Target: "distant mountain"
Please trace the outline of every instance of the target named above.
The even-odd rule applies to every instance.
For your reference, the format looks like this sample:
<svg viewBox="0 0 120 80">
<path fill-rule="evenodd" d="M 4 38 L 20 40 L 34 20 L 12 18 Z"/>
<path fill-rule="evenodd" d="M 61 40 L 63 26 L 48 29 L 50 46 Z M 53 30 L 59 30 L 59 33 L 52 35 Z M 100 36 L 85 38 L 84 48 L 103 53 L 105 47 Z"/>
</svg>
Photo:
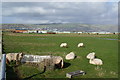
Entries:
<svg viewBox="0 0 120 80">
<path fill-rule="evenodd" d="M 81 31 L 90 32 L 94 31 L 95 32 L 102 31 L 117 32 L 118 28 L 117 25 L 98 25 L 86 24 L 72 23 L 63 23 L 65 24 L 59 23 L 53 23 L 49 24 L 2 24 L 2 28 L 5 29 L 41 29 L 54 30 L 55 29 L 61 31 Z"/>
</svg>

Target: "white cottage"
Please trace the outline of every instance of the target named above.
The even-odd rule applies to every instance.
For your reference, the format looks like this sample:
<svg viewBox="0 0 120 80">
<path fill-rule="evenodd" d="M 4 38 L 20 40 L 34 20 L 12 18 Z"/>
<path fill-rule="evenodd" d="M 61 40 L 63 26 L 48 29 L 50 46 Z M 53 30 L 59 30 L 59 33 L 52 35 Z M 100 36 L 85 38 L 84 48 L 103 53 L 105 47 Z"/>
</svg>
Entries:
<svg viewBox="0 0 120 80">
<path fill-rule="evenodd" d="M 47 31 L 45 30 L 39 30 L 38 33 L 47 33 Z"/>
<path fill-rule="evenodd" d="M 37 33 L 37 30 L 28 30 L 28 33 Z"/>
</svg>

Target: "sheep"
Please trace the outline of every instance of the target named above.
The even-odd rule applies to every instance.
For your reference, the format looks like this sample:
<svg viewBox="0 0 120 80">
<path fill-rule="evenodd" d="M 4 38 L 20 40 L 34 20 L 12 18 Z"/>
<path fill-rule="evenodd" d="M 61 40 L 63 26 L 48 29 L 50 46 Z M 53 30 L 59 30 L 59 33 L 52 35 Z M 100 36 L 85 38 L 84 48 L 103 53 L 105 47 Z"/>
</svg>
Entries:
<svg viewBox="0 0 120 80">
<path fill-rule="evenodd" d="M 54 64 L 61 68 L 63 68 L 64 62 L 63 63 L 63 58 L 60 56 L 52 56 L 53 62 Z"/>
<path fill-rule="evenodd" d="M 82 47 L 85 45 L 83 43 L 79 43 L 78 45 L 78 49 L 80 47 Z"/>
<path fill-rule="evenodd" d="M 6 63 L 8 64 L 12 61 L 16 61 L 16 64 L 22 59 L 23 55 L 23 53 L 10 53 L 6 54 Z"/>
<path fill-rule="evenodd" d="M 95 52 L 91 52 L 93 53 L 89 53 L 86 57 L 88 60 L 89 58 L 89 63 L 97 66 L 97 70 L 98 68 L 98 66 L 103 65 L 103 61 L 101 59 L 95 58 Z"/>
<path fill-rule="evenodd" d="M 103 61 L 101 59 L 95 58 L 96 59 L 91 59 L 90 58 L 89 63 L 97 66 L 97 70 L 101 64 L 102 65 L 103 65 Z"/>
<path fill-rule="evenodd" d="M 67 48 L 68 47 L 67 43 L 61 43 L 60 47 L 66 47 Z"/>
<path fill-rule="evenodd" d="M 95 53 L 93 52 L 91 53 L 90 53 L 85 57 L 88 59 L 94 59 L 95 57 Z"/>
<path fill-rule="evenodd" d="M 101 59 L 96 58 L 94 59 L 90 59 L 89 63 L 91 64 L 98 65 L 103 65 L 103 63 Z"/>
<path fill-rule="evenodd" d="M 75 58 L 75 53 L 73 52 L 71 52 L 65 56 L 66 61 L 67 60 L 71 60 Z"/>
</svg>

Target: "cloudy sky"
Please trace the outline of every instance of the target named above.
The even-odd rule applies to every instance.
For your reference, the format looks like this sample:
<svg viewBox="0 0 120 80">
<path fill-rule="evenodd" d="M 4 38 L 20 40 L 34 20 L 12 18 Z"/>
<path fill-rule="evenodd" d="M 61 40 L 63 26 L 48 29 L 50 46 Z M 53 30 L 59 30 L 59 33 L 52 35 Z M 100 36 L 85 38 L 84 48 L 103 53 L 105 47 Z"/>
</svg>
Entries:
<svg viewBox="0 0 120 80">
<path fill-rule="evenodd" d="M 2 5 L 2 22 L 5 23 L 20 23 L 35 24 L 52 23 L 79 23 L 96 24 L 117 24 L 118 22 L 118 2 L 3 2 Z"/>
</svg>

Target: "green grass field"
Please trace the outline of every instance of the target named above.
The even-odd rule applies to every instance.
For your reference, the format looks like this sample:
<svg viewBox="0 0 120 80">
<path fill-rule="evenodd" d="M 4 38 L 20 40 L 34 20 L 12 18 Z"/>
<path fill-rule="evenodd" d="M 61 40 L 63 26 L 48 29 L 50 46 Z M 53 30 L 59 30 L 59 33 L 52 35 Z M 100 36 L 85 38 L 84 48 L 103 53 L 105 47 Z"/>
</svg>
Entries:
<svg viewBox="0 0 120 80">
<path fill-rule="evenodd" d="M 36 76 L 34 76 L 29 79 L 44 78 L 65 78 L 65 74 L 69 72 L 72 72 L 78 70 L 82 70 L 86 72 L 86 75 L 82 76 L 77 76 L 73 78 L 118 78 L 118 40 L 110 40 L 102 39 L 103 38 L 117 39 L 119 37 L 116 35 L 94 35 L 80 34 L 82 35 L 76 34 L 30 34 L 12 33 L 3 33 L 3 43 L 4 47 L 3 48 L 5 53 L 23 52 L 23 53 L 27 54 L 48 55 L 52 54 L 53 55 L 61 56 L 64 58 L 64 62 L 68 64 L 65 64 L 66 67 L 62 69 L 57 69 L 54 71 L 48 71 L 44 73 L 41 74 L 37 74 L 42 71 L 38 68 L 33 66 L 29 66 L 24 64 L 17 67 L 10 67 L 10 69 L 13 69 L 13 72 L 18 72 L 15 74 L 10 74 L 11 70 L 7 70 L 7 74 L 8 78 L 11 77 L 16 77 L 16 75 L 23 79 L 26 78 L 30 77 L 30 76 L 34 75 Z M 86 59 L 86 55 L 91 52 L 95 52 L 97 57 L 103 60 L 103 62 L 102 69 L 96 70 L 95 68 L 96 66 L 89 64 L 89 60 Z M 69 53 L 69 52 L 73 51 L 77 56 L 78 57 L 73 60 L 68 60 L 70 61 L 65 60 L 65 55 Z M 69 47 L 67 48 L 60 48 L 59 45 L 63 42 L 64 42 L 68 43 Z M 85 43 L 85 47 L 81 48 L 79 48 L 78 49 L 77 44 L 81 42 Z M 101 39 L 99 39 L 100 37 Z"/>
</svg>

